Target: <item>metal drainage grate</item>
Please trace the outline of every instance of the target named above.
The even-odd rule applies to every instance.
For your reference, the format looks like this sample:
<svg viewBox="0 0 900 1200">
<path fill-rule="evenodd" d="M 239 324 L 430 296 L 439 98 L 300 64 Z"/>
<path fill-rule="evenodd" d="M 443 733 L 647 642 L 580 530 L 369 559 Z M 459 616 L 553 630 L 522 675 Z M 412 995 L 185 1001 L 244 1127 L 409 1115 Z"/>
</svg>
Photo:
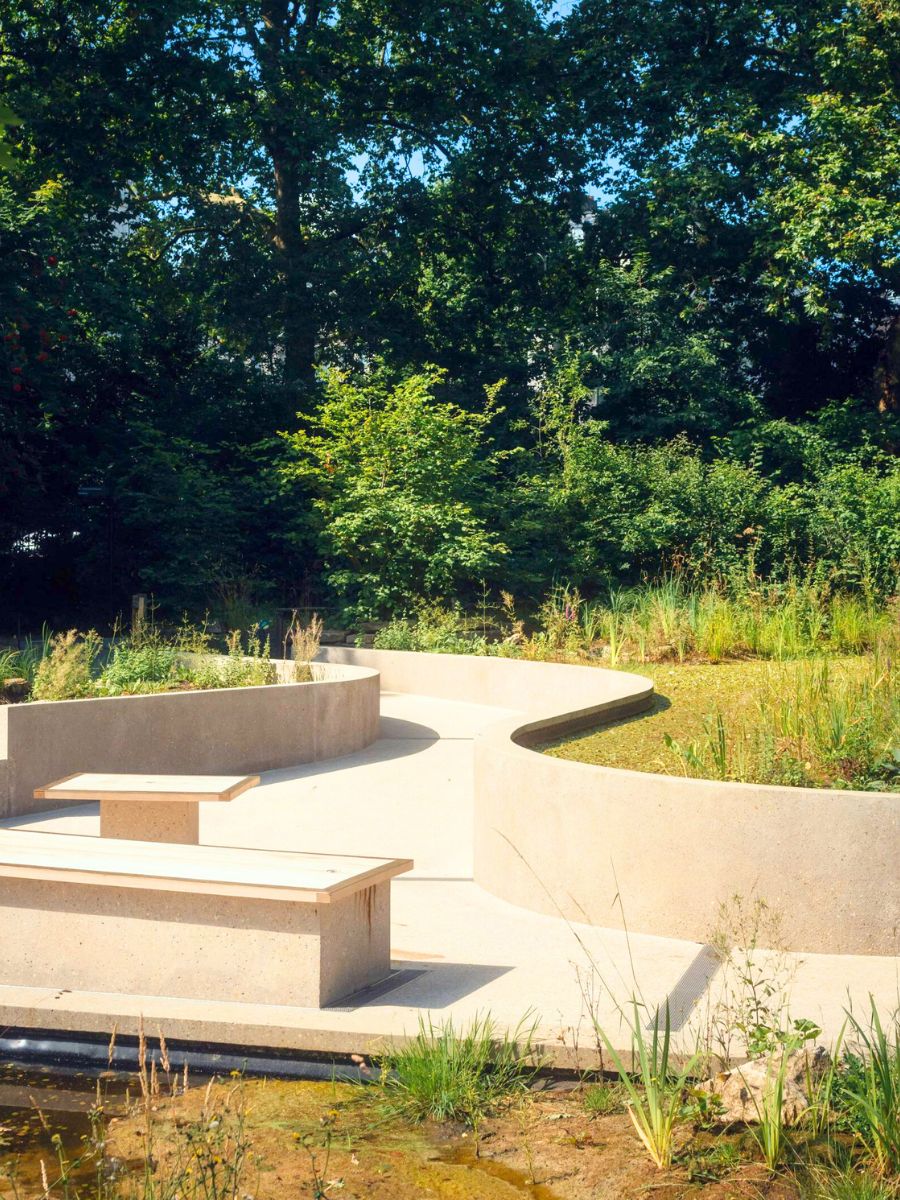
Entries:
<svg viewBox="0 0 900 1200">
<path fill-rule="evenodd" d="M 667 1008 L 669 1019 L 669 1028 L 673 1033 L 682 1029 L 721 965 L 721 957 L 711 945 L 704 945 L 668 995 L 644 1027 L 649 1030 L 665 1027 Z"/>
</svg>

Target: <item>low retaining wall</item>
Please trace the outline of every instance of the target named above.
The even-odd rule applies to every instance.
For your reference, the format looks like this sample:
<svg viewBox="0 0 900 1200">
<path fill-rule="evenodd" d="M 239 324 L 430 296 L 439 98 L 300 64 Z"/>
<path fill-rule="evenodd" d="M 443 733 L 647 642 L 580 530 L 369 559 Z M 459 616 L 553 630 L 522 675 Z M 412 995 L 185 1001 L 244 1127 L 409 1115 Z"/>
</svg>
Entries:
<svg viewBox="0 0 900 1200">
<path fill-rule="evenodd" d="M 900 950 L 900 798 L 897 794 L 762 786 L 690 779 L 581 764 L 536 753 L 527 747 L 588 725 L 599 725 L 648 707 L 653 687 L 641 676 L 595 668 L 468 656 L 436 655 L 330 647 L 321 652 L 326 661 L 372 666 L 381 673 L 383 688 L 504 707 L 521 713 L 490 725 L 475 741 L 475 880 L 488 891 L 521 907 L 602 926 L 626 925 L 637 932 L 705 941 L 715 924 L 719 905 L 735 894 L 762 898 L 781 915 L 784 948 L 808 952 L 892 955 Z"/>
<path fill-rule="evenodd" d="M 77 771 L 240 774 L 252 773 L 350 754 L 371 744 L 379 734 L 379 679 L 372 667 L 320 666 L 317 682 L 23 704 L 0 707 L 0 748 L 6 745 L 6 761 L 0 760 L 0 817 L 26 814 L 46 808 L 46 801 L 34 800 L 33 789 Z"/>
</svg>

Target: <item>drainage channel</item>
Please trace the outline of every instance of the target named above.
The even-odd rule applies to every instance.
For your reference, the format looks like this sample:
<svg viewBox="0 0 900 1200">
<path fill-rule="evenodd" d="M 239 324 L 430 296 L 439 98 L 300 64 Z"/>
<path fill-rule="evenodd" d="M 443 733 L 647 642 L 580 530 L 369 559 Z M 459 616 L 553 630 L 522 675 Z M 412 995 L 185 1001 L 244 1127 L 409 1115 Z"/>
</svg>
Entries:
<svg viewBox="0 0 900 1200">
<path fill-rule="evenodd" d="M 365 1077 L 357 1064 L 339 1056 L 329 1055 L 278 1053 L 266 1048 L 224 1046 L 211 1043 L 166 1041 L 168 1059 L 174 1072 L 182 1072 L 186 1066 L 192 1076 L 230 1075 L 236 1072 L 247 1077 L 270 1077 L 279 1079 L 356 1081 Z M 0 1037 L 0 1063 L 13 1064 L 23 1068 L 48 1067 L 58 1074 L 72 1069 L 80 1075 L 90 1074 L 107 1078 L 116 1073 L 133 1075 L 139 1068 L 139 1039 L 133 1036 L 103 1037 L 87 1034 L 71 1034 L 64 1036 L 48 1031 L 6 1029 Z M 162 1054 L 158 1038 L 148 1037 L 146 1041 L 145 1063 L 161 1065 Z"/>
</svg>

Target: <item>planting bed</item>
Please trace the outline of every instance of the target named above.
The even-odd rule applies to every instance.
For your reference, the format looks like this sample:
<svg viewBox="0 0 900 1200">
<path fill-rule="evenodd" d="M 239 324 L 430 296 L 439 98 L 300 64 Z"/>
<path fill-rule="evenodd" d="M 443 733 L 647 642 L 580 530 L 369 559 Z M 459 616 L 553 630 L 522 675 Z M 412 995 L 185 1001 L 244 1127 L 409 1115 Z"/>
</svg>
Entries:
<svg viewBox="0 0 900 1200">
<path fill-rule="evenodd" d="M 894 760 L 895 748 L 900 754 L 900 709 L 896 669 L 871 657 L 859 656 L 827 660 L 774 662 L 751 660 L 714 664 L 644 664 L 639 671 L 653 680 L 656 695 L 648 712 L 584 733 L 578 733 L 543 746 L 546 753 L 562 759 L 646 772 L 809 786 L 877 786 L 878 790 L 900 789 L 900 759 Z"/>
<path fill-rule="evenodd" d="M 589 1089 L 535 1093 L 486 1120 L 476 1133 L 458 1125 L 414 1125 L 383 1115 L 378 1090 L 343 1084 L 233 1081 L 214 1085 L 209 1095 L 202 1084 L 173 1100 L 161 1099 L 153 1104 L 154 1186 L 160 1195 L 171 1195 L 162 1181 L 186 1168 L 183 1145 L 190 1138 L 197 1156 L 207 1148 L 206 1138 L 196 1136 L 204 1111 L 222 1126 L 210 1139 L 221 1188 L 197 1192 L 218 1199 L 231 1194 L 278 1200 L 287 1196 L 382 1200 L 419 1200 L 426 1196 L 450 1200 L 634 1200 L 651 1195 L 662 1200 L 699 1196 L 709 1200 L 796 1200 L 817 1195 L 788 1173 L 770 1177 L 747 1129 L 717 1135 L 681 1130 L 679 1159 L 669 1171 L 657 1171 L 637 1140 L 628 1117 L 618 1108 L 602 1116 L 591 1110 Z M 72 1091 L 60 1099 L 76 1112 L 44 1114 L 50 1129 L 43 1128 L 21 1087 L 21 1106 L 0 1110 L 6 1153 L 0 1157 L 0 1197 L 17 1194 L 3 1174 L 15 1171 L 19 1196 L 42 1193 L 40 1163 L 43 1158 L 52 1185 L 58 1171 L 51 1135 L 59 1134 L 71 1159 L 82 1153 L 90 1127 L 86 1107 Z M 106 1100 L 107 1136 L 103 1196 L 142 1196 L 146 1117 L 142 1109 L 134 1116 L 122 1116 L 121 1099 Z M 90 1159 L 72 1172 L 83 1194 L 96 1200 L 97 1161 Z M 230 1168 L 239 1157 L 244 1163 L 238 1180 L 230 1179 Z M 49 1200 L 65 1195 L 62 1187 L 50 1188 Z M 137 1079 L 130 1094 L 140 1096 Z M 193 1174 L 201 1173 L 195 1157 Z"/>
</svg>

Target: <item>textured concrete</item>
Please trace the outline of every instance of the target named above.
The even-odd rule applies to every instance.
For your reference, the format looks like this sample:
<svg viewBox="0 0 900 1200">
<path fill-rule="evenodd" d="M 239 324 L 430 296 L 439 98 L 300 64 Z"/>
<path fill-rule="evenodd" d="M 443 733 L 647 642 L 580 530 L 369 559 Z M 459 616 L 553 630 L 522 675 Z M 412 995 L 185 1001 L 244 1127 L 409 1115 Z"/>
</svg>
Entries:
<svg viewBox="0 0 900 1200">
<path fill-rule="evenodd" d="M 575 729 L 642 711 L 653 697 L 649 681 L 637 675 L 594 668 L 473 656 L 434 655 L 328 647 L 321 653 L 329 661 L 377 668 L 385 688 L 462 699 L 483 699 L 520 713 L 483 727 L 475 744 L 474 877 L 482 887 L 515 904 L 575 921 L 606 925 L 612 920 L 611 897 L 622 905 L 632 931 L 701 941 L 714 921 L 721 901 L 734 894 L 763 898 L 781 914 L 783 943 L 793 950 L 821 953 L 895 955 L 900 947 L 900 799 L 897 794 L 775 787 L 687 779 L 580 764 L 534 753 L 529 747 Z"/>
<path fill-rule="evenodd" d="M 138 804 L 128 801 L 103 800 L 100 805 L 100 834 L 102 838 L 135 839 L 168 843 L 195 844 L 199 843 L 199 803 L 183 802 L 154 802 L 142 801 Z"/>
<path fill-rule="evenodd" d="M 626 932 L 613 892 L 607 897 L 606 928 L 527 910 L 491 895 L 472 881 L 473 739 L 479 731 L 511 716 L 501 709 L 411 695 L 386 694 L 382 699 L 382 736 L 373 746 L 337 761 L 267 772 L 258 788 L 228 804 L 201 804 L 202 842 L 415 857 L 416 869 L 393 882 L 391 933 L 394 986 L 322 1010 L 219 1000 L 176 1000 L 143 992 L 127 995 L 18 986 L 0 987 L 0 1021 L 7 1026 L 109 1032 L 114 1022 L 121 1033 L 134 1032 L 141 1013 L 152 1030 L 159 1024 L 169 1037 L 303 1051 L 362 1052 L 415 1032 L 421 1017 L 463 1025 L 488 1011 L 501 1027 L 514 1029 L 526 1015 L 549 1056 L 560 1065 L 585 1067 L 598 1061 L 595 1017 L 623 1051 L 630 1047 L 620 1008 L 634 993 L 644 998 L 645 1010 L 653 1013 L 703 955 L 699 942 Z M 818 1021 L 829 1038 L 838 1033 L 848 1001 L 864 1011 L 871 991 L 885 1012 L 893 1009 L 900 993 L 896 958 L 806 955 L 786 957 L 791 1015 Z M 20 827 L 97 834 L 97 805 L 19 820 Z M 715 1010 L 721 975 L 716 972 L 708 989 L 704 980 L 690 992 L 694 1029 L 688 1023 L 678 1036 L 689 1045 Z"/>
<path fill-rule="evenodd" d="M 0 835 L 0 983 L 10 985 L 274 1005 L 320 1007 L 383 980 L 390 972 L 390 878 L 412 865 L 408 861 L 198 846 L 188 848 L 63 834 L 4 830 Z"/>
<path fill-rule="evenodd" d="M 312 683 L 289 683 L 267 686 L 0 706 L 0 745 L 7 744 L 6 772 L 0 771 L 0 815 L 26 814 L 46 808 L 46 802 L 34 799 L 33 792 L 53 780 L 81 771 L 242 774 L 333 758 L 359 750 L 376 739 L 378 726 L 378 677 L 371 668 L 318 667 L 322 679 Z"/>
</svg>

